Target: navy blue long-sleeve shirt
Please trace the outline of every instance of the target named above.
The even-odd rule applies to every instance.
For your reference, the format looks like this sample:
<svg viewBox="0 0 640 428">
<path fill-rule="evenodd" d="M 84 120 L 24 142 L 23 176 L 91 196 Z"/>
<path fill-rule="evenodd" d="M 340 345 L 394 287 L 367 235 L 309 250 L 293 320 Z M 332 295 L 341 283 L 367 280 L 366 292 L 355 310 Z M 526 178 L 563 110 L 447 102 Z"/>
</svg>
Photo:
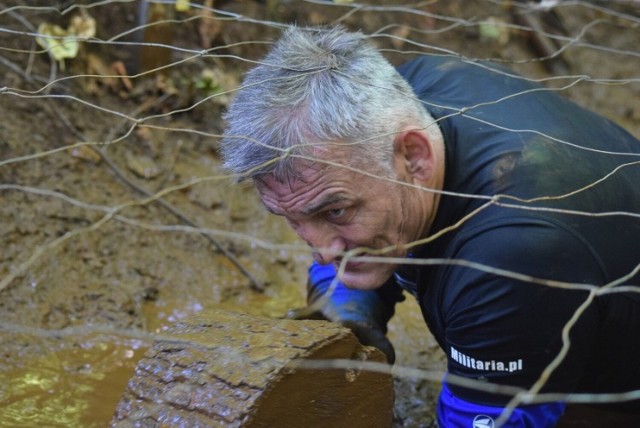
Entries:
<svg viewBox="0 0 640 428">
<path fill-rule="evenodd" d="M 489 382 L 529 388 L 561 350 L 563 328 L 588 297 L 588 291 L 566 289 L 528 281 L 526 277 L 602 287 L 617 281 L 622 285 L 640 286 L 640 276 L 633 271 L 640 266 L 640 142 L 616 124 L 567 100 L 556 92 L 530 82 L 496 66 L 466 62 L 450 57 L 422 56 L 398 68 L 443 130 L 446 150 L 445 185 L 431 233 L 437 233 L 493 200 L 490 204 L 449 233 L 414 251 L 413 257 L 465 261 L 514 273 L 509 275 L 457 264 L 402 267 L 397 276 L 416 285 L 416 295 L 428 326 L 448 357 L 448 373 Z M 628 292 L 597 295 L 571 330 L 569 354 L 546 382 L 543 392 L 585 392 L 608 393 L 640 389 L 640 293 Z M 471 402 L 489 405 L 504 405 L 510 397 L 448 384 L 455 395 Z M 639 401 L 622 405 L 640 413 Z"/>
</svg>

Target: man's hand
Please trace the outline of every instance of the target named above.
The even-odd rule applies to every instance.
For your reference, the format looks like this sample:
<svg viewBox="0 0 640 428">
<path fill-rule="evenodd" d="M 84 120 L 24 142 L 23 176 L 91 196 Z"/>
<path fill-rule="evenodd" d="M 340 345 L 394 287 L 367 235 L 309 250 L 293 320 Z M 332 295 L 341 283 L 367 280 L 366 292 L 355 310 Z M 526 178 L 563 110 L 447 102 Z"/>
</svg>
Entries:
<svg viewBox="0 0 640 428">
<path fill-rule="evenodd" d="M 376 347 L 385 354 L 389 364 L 393 364 L 395 360 L 395 352 L 391 342 L 385 337 L 387 324 L 394 312 L 395 303 L 403 300 L 402 289 L 391 279 L 377 290 L 366 290 L 350 289 L 336 280 L 336 271 L 332 265 L 321 265 L 315 262 L 310 266 L 307 287 L 307 307 L 289 311 L 286 317 L 292 319 L 316 319 L 332 321 L 349 328 L 363 345 Z"/>
<path fill-rule="evenodd" d="M 305 307 L 290 310 L 285 317 L 289 319 L 298 319 L 323 320 L 332 321 L 350 329 L 362 345 L 375 347 L 384 353 L 389 364 L 394 364 L 395 360 L 395 352 L 391 343 L 380 329 L 374 326 L 351 320 L 343 320 L 337 319 L 333 320 L 324 315 L 321 310 L 314 309 L 313 307 Z"/>
</svg>

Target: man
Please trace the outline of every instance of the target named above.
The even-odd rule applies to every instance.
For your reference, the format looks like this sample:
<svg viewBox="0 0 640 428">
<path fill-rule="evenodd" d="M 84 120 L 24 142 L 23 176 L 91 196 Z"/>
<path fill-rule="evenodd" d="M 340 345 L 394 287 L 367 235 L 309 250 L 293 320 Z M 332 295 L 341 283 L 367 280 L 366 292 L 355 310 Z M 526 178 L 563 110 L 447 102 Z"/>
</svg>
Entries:
<svg viewBox="0 0 640 428">
<path fill-rule="evenodd" d="M 393 349 L 384 336 L 395 302 L 402 299 L 401 286 L 417 298 L 426 321 L 448 358 L 448 369 L 437 409 L 440 426 L 472 426 L 474 421 L 507 421 L 506 426 L 555 426 L 566 410 L 565 393 L 612 394 L 640 390 L 640 302 L 637 247 L 640 240 L 640 142 L 619 127 L 550 91 L 497 66 L 445 56 L 421 56 L 395 70 L 360 34 L 343 30 L 289 28 L 261 64 L 248 73 L 226 116 L 228 127 L 220 146 L 226 166 L 241 178 L 252 178 L 267 210 L 285 217 L 295 232 L 315 250 L 309 277 L 309 302 L 328 318 L 352 327 L 363 342 L 379 346 L 393 362 Z M 640 403 L 626 397 L 593 412 L 630 423 L 640 421 Z M 521 404 L 506 385 L 532 391 L 539 401 Z M 332 288 L 337 272 L 340 282 Z"/>
</svg>

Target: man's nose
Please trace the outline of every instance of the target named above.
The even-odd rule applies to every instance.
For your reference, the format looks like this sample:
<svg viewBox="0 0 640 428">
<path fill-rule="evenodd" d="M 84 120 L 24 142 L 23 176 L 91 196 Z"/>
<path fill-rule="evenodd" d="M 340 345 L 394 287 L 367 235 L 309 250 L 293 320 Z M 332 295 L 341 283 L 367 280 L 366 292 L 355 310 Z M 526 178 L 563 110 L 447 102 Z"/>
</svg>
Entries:
<svg viewBox="0 0 640 428">
<path fill-rule="evenodd" d="M 296 230 L 301 238 L 313 249 L 313 256 L 316 262 L 323 264 L 329 264 L 339 257 L 345 252 L 346 248 L 344 241 L 340 236 L 326 228 L 319 228 L 311 226 L 303 227 Z"/>
<path fill-rule="evenodd" d="M 344 254 L 345 248 L 340 238 L 336 237 L 330 241 L 329 245 L 319 246 L 313 246 L 313 254 L 314 260 L 320 264 L 327 264 L 331 263 L 340 257 Z"/>
</svg>

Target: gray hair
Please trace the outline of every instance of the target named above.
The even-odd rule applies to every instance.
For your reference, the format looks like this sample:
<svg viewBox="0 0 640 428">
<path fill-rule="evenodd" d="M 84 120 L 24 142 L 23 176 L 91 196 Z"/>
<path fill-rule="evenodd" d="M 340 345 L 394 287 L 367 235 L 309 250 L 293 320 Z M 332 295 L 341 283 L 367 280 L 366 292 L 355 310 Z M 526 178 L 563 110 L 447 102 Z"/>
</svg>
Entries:
<svg viewBox="0 0 640 428">
<path fill-rule="evenodd" d="M 374 48 L 367 43 L 364 35 L 359 32 L 349 32 L 340 26 L 333 28 L 306 28 L 292 27 L 285 31 L 261 64 L 249 71 L 224 117 L 227 122 L 227 128 L 220 145 L 224 166 L 241 179 L 247 178 L 258 179 L 265 174 L 274 173 L 278 180 L 295 177 L 296 172 L 293 155 L 309 156 L 314 146 L 330 144 L 352 145 L 355 151 L 350 152 L 350 166 L 366 165 L 388 175 L 392 172 L 393 137 L 402 127 L 417 123 L 427 128 L 433 121 L 408 84 L 388 61 Z"/>
</svg>

